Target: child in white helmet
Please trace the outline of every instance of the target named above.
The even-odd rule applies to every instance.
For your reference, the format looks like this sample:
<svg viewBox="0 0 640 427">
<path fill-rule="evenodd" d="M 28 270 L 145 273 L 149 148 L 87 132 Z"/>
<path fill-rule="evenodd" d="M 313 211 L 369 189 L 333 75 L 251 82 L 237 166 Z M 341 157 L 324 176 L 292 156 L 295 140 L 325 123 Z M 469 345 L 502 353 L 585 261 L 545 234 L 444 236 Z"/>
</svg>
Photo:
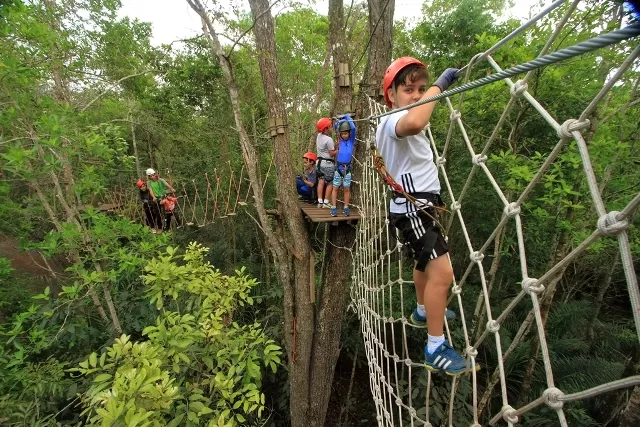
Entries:
<svg viewBox="0 0 640 427">
<path fill-rule="evenodd" d="M 145 171 L 148 178 L 147 186 L 156 205 L 158 210 L 162 212 L 164 217 L 167 218 L 163 203 L 163 199 L 170 193 L 175 193 L 175 189 L 165 180 L 159 177 L 158 173 L 153 168 L 149 168 Z M 161 228 L 158 232 L 162 232 Z M 166 224 L 166 218 L 164 223 Z M 162 228 L 166 228 L 166 226 Z"/>
</svg>

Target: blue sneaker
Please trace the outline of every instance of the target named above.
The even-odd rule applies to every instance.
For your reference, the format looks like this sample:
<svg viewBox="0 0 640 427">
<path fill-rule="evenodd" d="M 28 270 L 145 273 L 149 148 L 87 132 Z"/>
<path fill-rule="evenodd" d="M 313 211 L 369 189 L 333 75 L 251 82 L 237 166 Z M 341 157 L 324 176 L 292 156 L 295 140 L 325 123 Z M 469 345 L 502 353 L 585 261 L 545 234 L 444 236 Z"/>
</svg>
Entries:
<svg viewBox="0 0 640 427">
<path fill-rule="evenodd" d="M 409 320 L 412 325 L 419 327 L 426 327 L 426 320 L 427 322 L 426 316 L 423 316 L 419 313 L 417 308 L 415 308 L 411 314 Z"/>
<path fill-rule="evenodd" d="M 418 312 L 416 307 L 409 318 L 410 323 L 418 327 L 426 327 L 426 316 L 421 316 Z M 451 310 L 445 308 L 445 317 L 448 322 L 456 319 L 456 313 Z"/>
<path fill-rule="evenodd" d="M 425 365 L 428 370 L 435 373 L 442 371 L 448 375 L 455 376 L 463 374 L 466 372 L 471 370 L 471 368 L 467 366 L 466 360 L 459 355 L 449 344 L 446 339 L 434 353 L 430 354 L 426 345 L 424 349 L 425 355 Z M 479 365 L 475 364 L 477 370 L 479 369 Z"/>
<path fill-rule="evenodd" d="M 330 214 L 333 217 L 337 217 L 337 207 L 331 207 Z"/>
<path fill-rule="evenodd" d="M 344 207 L 343 210 L 344 215 L 346 216 L 350 216 L 350 208 L 348 207 Z"/>
</svg>

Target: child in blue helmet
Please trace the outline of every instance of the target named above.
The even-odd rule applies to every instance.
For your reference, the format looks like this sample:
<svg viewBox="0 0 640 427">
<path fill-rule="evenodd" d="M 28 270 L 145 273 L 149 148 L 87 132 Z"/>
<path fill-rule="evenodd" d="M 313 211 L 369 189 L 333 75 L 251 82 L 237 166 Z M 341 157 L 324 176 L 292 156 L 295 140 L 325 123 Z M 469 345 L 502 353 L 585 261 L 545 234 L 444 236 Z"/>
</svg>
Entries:
<svg viewBox="0 0 640 427">
<path fill-rule="evenodd" d="M 335 131 L 338 136 L 336 147 L 336 169 L 333 176 L 332 205 L 331 210 L 331 216 L 337 216 L 337 196 L 339 187 L 343 187 L 344 195 L 344 205 L 343 212 L 345 216 L 350 216 L 350 210 L 349 206 L 351 194 L 350 190 L 351 180 L 351 167 L 353 155 L 355 147 L 356 127 L 353 121 L 349 115 L 345 115 L 334 124 Z"/>
</svg>

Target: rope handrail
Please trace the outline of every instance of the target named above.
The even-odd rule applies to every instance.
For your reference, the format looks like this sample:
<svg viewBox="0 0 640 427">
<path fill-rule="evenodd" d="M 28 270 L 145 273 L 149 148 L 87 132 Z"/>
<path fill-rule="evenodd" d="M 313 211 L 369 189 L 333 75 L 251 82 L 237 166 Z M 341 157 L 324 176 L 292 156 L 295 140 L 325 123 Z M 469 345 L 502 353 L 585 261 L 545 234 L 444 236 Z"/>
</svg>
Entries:
<svg viewBox="0 0 640 427">
<path fill-rule="evenodd" d="M 593 38 L 555 52 L 537 58 L 516 66 L 462 85 L 455 88 L 447 90 L 439 94 L 406 106 L 383 112 L 379 114 L 360 119 L 354 119 L 354 121 L 371 121 L 398 112 L 403 111 L 428 103 L 450 97 L 454 95 L 474 89 L 511 77 L 584 54 L 640 35 L 640 21 L 621 29 L 615 30 L 607 34 L 600 35 Z"/>
<path fill-rule="evenodd" d="M 244 178 L 244 167 L 240 173 L 240 179 L 236 178 L 236 174 L 229 163 L 224 172 L 219 173 L 217 168 L 213 168 L 213 177 L 216 185 L 212 185 L 208 172 L 203 172 L 203 179 L 191 179 L 191 187 L 186 181 L 174 186 L 182 193 L 177 199 L 174 214 L 175 220 L 171 222 L 178 228 L 186 226 L 195 226 L 200 228 L 214 223 L 223 218 L 236 215 L 240 207 L 247 205 L 247 200 L 251 192 L 251 184 Z M 117 202 L 114 210 L 120 215 L 136 223 L 146 223 L 145 215 L 138 196 L 138 191 L 135 187 L 131 188 L 118 187 L 113 190 L 109 198 Z M 220 191 L 224 186 L 228 189 L 224 193 Z M 133 177 L 129 181 L 134 182 Z M 204 191 L 204 196 L 200 193 Z"/>
</svg>

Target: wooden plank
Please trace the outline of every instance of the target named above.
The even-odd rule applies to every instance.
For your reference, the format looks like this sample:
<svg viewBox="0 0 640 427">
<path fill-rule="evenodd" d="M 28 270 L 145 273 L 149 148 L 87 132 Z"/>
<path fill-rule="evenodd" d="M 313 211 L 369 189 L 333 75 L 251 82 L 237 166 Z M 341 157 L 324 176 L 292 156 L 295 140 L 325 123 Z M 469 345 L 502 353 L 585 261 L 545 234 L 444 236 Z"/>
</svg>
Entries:
<svg viewBox="0 0 640 427">
<path fill-rule="evenodd" d="M 338 216 L 334 217 L 330 215 L 330 209 L 317 207 L 317 204 L 309 204 L 299 200 L 299 205 L 304 214 L 308 217 L 310 221 L 318 223 L 335 222 L 352 221 L 357 222 L 361 217 L 357 208 L 351 206 L 350 216 L 345 216 L 342 211 L 342 205 L 338 204 Z"/>
</svg>

